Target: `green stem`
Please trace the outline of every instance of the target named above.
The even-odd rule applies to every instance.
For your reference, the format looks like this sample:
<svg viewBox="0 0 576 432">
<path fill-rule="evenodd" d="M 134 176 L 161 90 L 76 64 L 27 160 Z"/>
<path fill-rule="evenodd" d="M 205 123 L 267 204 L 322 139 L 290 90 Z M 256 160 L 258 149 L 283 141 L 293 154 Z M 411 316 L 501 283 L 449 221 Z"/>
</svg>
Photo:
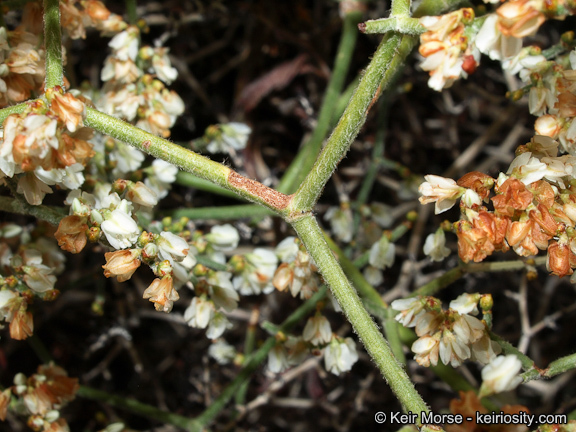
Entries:
<svg viewBox="0 0 576 432">
<path fill-rule="evenodd" d="M 246 332 L 246 336 L 244 344 L 244 355 L 246 359 L 251 355 L 254 350 L 255 345 L 256 341 L 256 325 L 258 320 L 256 318 L 256 322 L 252 322 L 252 318 L 248 325 Z M 236 405 L 244 405 L 246 393 L 250 382 L 248 378 L 240 387 L 237 392 L 235 396 L 235 401 Z"/>
<path fill-rule="evenodd" d="M 535 379 L 551 378 L 552 377 L 576 368 L 576 354 L 572 354 L 567 356 L 560 358 L 550 363 L 548 367 L 545 369 L 540 370 L 533 367 L 523 374 L 521 375 L 525 382 Z"/>
<path fill-rule="evenodd" d="M 41 205 L 39 206 L 32 206 L 23 201 L 10 197 L 0 196 L 0 210 L 13 213 L 33 216 L 38 219 L 46 221 L 57 226 L 65 215 L 50 207 Z"/>
<path fill-rule="evenodd" d="M 186 217 L 192 220 L 216 219 L 220 220 L 225 219 L 236 219 L 254 217 L 260 217 L 274 215 L 272 211 L 264 207 L 248 204 L 244 205 L 229 206 L 213 207 L 191 208 L 184 208 L 178 209 L 170 213 L 172 217 L 177 218 L 182 217 Z"/>
<path fill-rule="evenodd" d="M 417 413 L 428 412 L 428 407 L 418 393 L 404 370 L 395 359 L 387 342 L 362 304 L 358 295 L 346 277 L 338 262 L 328 247 L 316 220 L 313 216 L 309 215 L 292 222 L 293 227 L 313 259 L 316 263 L 320 272 L 327 283 L 342 309 L 370 355 L 377 365 L 394 393 L 406 411 Z"/>
<path fill-rule="evenodd" d="M 281 192 L 290 193 L 294 191 L 312 166 L 320 150 L 331 123 L 334 107 L 342 90 L 346 76 L 348 72 L 358 33 L 357 25 L 361 18 L 361 12 L 355 11 L 345 15 L 343 22 L 343 29 L 337 52 L 334 66 L 319 113 L 316 127 L 311 137 L 298 154 L 285 173 L 277 188 Z"/>
<path fill-rule="evenodd" d="M 128 19 L 129 24 L 132 25 L 136 25 L 138 21 L 137 8 L 137 4 L 136 0 L 126 0 L 126 12 Z"/>
<path fill-rule="evenodd" d="M 534 361 L 528 356 L 521 352 L 515 347 L 507 341 L 503 339 L 499 336 L 491 332 L 490 331 L 490 336 L 492 340 L 496 341 L 501 347 L 503 352 L 507 354 L 512 354 L 516 356 L 520 360 L 522 364 L 522 368 L 527 371 L 529 370 L 533 370 L 534 366 Z"/>
<path fill-rule="evenodd" d="M 134 413 L 156 420 L 176 426 L 187 431 L 202 430 L 200 425 L 193 419 L 167 412 L 150 405 L 142 403 L 134 399 L 124 397 L 110 394 L 106 392 L 84 386 L 80 386 L 77 395 L 85 398 L 102 402 L 108 405 L 127 410 Z"/>
<path fill-rule="evenodd" d="M 64 86 L 62 54 L 62 38 L 60 22 L 60 17 L 59 0 L 44 0 L 44 24 L 46 55 L 46 74 L 45 89 L 53 88 L 55 86 Z"/>
<path fill-rule="evenodd" d="M 391 11 L 391 17 L 409 17 L 410 15 L 411 0 L 392 0 Z"/>
<path fill-rule="evenodd" d="M 199 432 L 212 421 L 235 394 L 242 385 L 251 375 L 255 371 L 259 368 L 261 363 L 265 360 L 269 352 L 276 345 L 276 338 L 273 336 L 267 339 L 254 354 L 247 359 L 244 366 L 232 383 L 230 383 L 217 399 L 199 416 L 195 420 L 199 426 L 197 429 L 193 429 L 194 432 Z M 309 299 L 304 303 L 285 320 L 280 327 L 280 331 L 287 332 L 297 323 L 314 310 L 316 303 L 324 297 L 326 293 L 326 287 L 324 286 Z"/>
<path fill-rule="evenodd" d="M 360 29 L 363 33 L 370 34 L 383 34 L 389 32 L 395 31 L 403 34 L 416 35 L 416 36 L 426 32 L 426 28 L 421 25 L 418 19 L 405 16 L 394 17 L 367 21 L 360 25 Z"/>
<path fill-rule="evenodd" d="M 404 354 L 403 345 L 400 336 L 399 330 L 401 326 L 395 319 L 397 312 L 390 308 L 385 311 L 387 316 L 383 323 L 384 332 L 387 340 L 397 361 L 404 365 L 406 364 L 406 358 Z"/>
<path fill-rule="evenodd" d="M 91 108 L 87 108 L 87 114 L 84 122 L 86 126 L 91 127 L 103 133 L 133 146 L 155 157 L 166 161 L 198 176 L 229 190 L 246 199 L 263 205 L 284 216 L 288 216 L 287 206 L 291 198 L 257 182 L 241 176 L 229 168 L 191 151 L 140 129 L 130 124 Z"/>
<path fill-rule="evenodd" d="M 29 102 L 26 102 L 10 106 L 0 109 L 0 124 L 3 124 L 7 117 L 13 114 L 17 114 L 21 113 L 26 110 L 27 107 Z"/>
<path fill-rule="evenodd" d="M 385 35 L 345 111 L 321 153 L 309 173 L 300 186 L 291 203 L 291 207 L 295 213 L 301 211 L 310 211 L 313 207 L 340 160 L 343 158 L 365 121 L 368 111 L 383 89 L 386 88 L 415 44 L 416 39 L 411 36 L 402 36 L 395 34 Z"/>
</svg>

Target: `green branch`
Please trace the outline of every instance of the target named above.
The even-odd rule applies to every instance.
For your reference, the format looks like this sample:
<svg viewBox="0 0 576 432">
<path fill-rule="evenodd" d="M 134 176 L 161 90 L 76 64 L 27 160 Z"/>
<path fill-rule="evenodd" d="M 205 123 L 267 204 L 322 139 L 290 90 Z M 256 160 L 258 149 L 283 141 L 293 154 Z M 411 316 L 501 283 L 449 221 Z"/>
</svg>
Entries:
<svg viewBox="0 0 576 432">
<path fill-rule="evenodd" d="M 40 220 L 43 220 L 57 226 L 61 219 L 66 215 L 51 207 L 41 205 L 37 206 L 30 205 L 23 201 L 13 198 L 4 196 L 0 196 L 0 210 L 7 212 L 33 216 Z"/>
<path fill-rule="evenodd" d="M 22 113 L 28 106 L 29 101 L 15 105 L 6 107 L 2 109 L 0 109 L 0 124 L 1 126 L 9 115 Z"/>
<path fill-rule="evenodd" d="M 64 86 L 62 54 L 62 38 L 60 22 L 60 17 L 59 0 L 44 0 L 44 38 L 46 50 L 46 72 L 45 89 L 53 88 L 55 86 Z"/>
<path fill-rule="evenodd" d="M 309 253 L 316 263 L 321 274 L 330 287 L 333 294 L 370 355 L 377 365 L 394 393 L 406 411 L 417 413 L 428 412 L 428 407 L 418 393 L 404 370 L 395 359 L 386 340 L 362 304 L 358 295 L 346 277 L 342 269 L 327 244 L 315 218 L 309 215 L 293 222 L 292 224 Z"/>
<path fill-rule="evenodd" d="M 88 107 L 84 122 L 86 126 L 91 127 L 103 133 L 137 148 L 155 157 L 166 161 L 184 170 L 209 181 L 221 187 L 232 191 L 241 197 L 264 206 L 283 216 L 288 217 L 288 205 L 290 201 L 290 197 L 265 186 L 260 183 L 241 176 L 231 169 L 223 165 L 175 144 L 140 129 L 126 122 Z"/>
<path fill-rule="evenodd" d="M 382 34 L 390 32 L 398 32 L 404 34 L 417 36 L 427 31 L 426 28 L 420 24 L 419 19 L 403 16 L 387 18 L 367 21 L 359 25 L 360 31 L 367 34 Z"/>
</svg>

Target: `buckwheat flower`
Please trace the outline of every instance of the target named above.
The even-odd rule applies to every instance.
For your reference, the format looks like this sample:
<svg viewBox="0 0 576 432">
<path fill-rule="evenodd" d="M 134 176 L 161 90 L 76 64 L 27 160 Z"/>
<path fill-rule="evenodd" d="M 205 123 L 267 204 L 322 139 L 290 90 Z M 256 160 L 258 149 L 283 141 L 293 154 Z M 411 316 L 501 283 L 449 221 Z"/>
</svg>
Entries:
<svg viewBox="0 0 576 432">
<path fill-rule="evenodd" d="M 143 292 L 143 298 L 153 302 L 156 310 L 168 313 L 172 310 L 173 302 L 179 299 L 179 296 L 173 285 L 173 278 L 170 276 L 165 276 L 160 279 L 156 278 L 147 289 Z"/>
<path fill-rule="evenodd" d="M 452 367 L 456 367 L 462 364 L 462 362 L 470 357 L 470 349 L 465 342 L 455 335 L 452 331 L 446 329 L 442 332 L 442 336 L 440 341 L 439 352 L 440 358 L 445 365 L 451 364 Z"/>
<path fill-rule="evenodd" d="M 190 327 L 199 328 L 206 328 L 211 321 L 215 313 L 214 304 L 210 301 L 198 296 L 193 298 L 191 303 L 184 313 L 184 319 Z"/>
<path fill-rule="evenodd" d="M 350 338 L 343 339 L 335 337 L 325 349 L 324 353 L 325 367 L 328 371 L 338 376 L 340 373 L 349 371 L 359 358 L 356 349 L 354 341 Z"/>
<path fill-rule="evenodd" d="M 216 271 L 210 274 L 206 280 L 209 284 L 209 293 L 211 298 L 216 306 L 216 307 L 220 307 L 229 312 L 237 308 L 239 297 L 231 281 L 232 274 L 228 272 Z"/>
<path fill-rule="evenodd" d="M 232 323 L 229 322 L 225 315 L 219 312 L 215 312 L 213 317 L 210 321 L 206 334 L 207 337 L 212 340 L 219 338 L 223 334 L 225 330 L 233 327 Z"/>
<path fill-rule="evenodd" d="M 323 219 L 330 222 L 332 231 L 337 239 L 343 242 L 349 242 L 352 240 L 353 230 L 353 218 L 351 210 L 347 202 L 340 207 L 330 207 Z"/>
<path fill-rule="evenodd" d="M 223 365 L 227 364 L 235 358 L 236 354 L 236 350 L 224 340 L 220 339 L 211 344 L 208 350 L 208 355 L 214 359 L 215 359 L 218 364 Z"/>
<path fill-rule="evenodd" d="M 562 129 L 563 123 L 556 115 L 547 114 L 539 117 L 535 122 L 534 127 L 535 131 L 539 136 L 544 137 L 542 136 L 548 137 L 551 139 L 557 139 Z"/>
<path fill-rule="evenodd" d="M 139 37 L 140 32 L 136 26 L 130 26 L 124 31 L 118 34 L 111 39 L 108 45 L 113 49 L 113 55 L 117 58 L 123 61 L 130 60 L 135 61 L 138 53 Z"/>
<path fill-rule="evenodd" d="M 129 200 L 138 205 L 150 208 L 154 207 L 158 203 L 158 199 L 156 193 L 142 182 L 139 181 L 128 186 L 128 191 L 126 196 Z"/>
<path fill-rule="evenodd" d="M 313 345 L 324 345 L 330 342 L 332 338 L 332 332 L 330 324 L 326 317 L 320 314 L 317 314 L 313 317 L 309 318 L 303 331 L 302 335 L 304 340 L 309 342 Z"/>
<path fill-rule="evenodd" d="M 78 128 L 83 126 L 83 118 L 86 114 L 86 108 L 83 102 L 70 93 L 62 94 L 55 90 L 52 94 L 53 100 L 52 98 L 50 107 L 53 113 L 65 124 L 67 129 L 71 132 L 75 132 Z"/>
<path fill-rule="evenodd" d="M 533 157 L 531 152 L 525 152 L 514 159 L 508 169 L 507 174 L 511 174 L 521 181 L 526 185 L 528 185 L 543 178 L 547 172 L 547 165 L 543 163 L 537 158 Z"/>
<path fill-rule="evenodd" d="M 518 55 L 522 47 L 522 40 L 512 36 L 502 34 L 499 25 L 499 18 L 497 14 L 489 14 L 475 38 L 475 46 L 480 52 L 487 55 L 493 60 L 503 60 Z"/>
<path fill-rule="evenodd" d="M 217 225 L 211 228 L 211 232 L 205 236 L 206 239 L 212 246 L 216 251 L 229 251 L 234 250 L 238 245 L 239 239 L 239 234 L 237 230 L 233 226 L 229 224 L 223 225 Z"/>
<path fill-rule="evenodd" d="M 299 250 L 298 244 L 296 242 L 296 237 L 290 236 L 280 242 L 275 248 L 275 252 L 280 261 L 284 263 L 289 263 L 295 260 Z"/>
<path fill-rule="evenodd" d="M 157 47 L 153 49 L 152 62 L 152 66 L 158 78 L 167 84 L 170 84 L 177 78 L 178 74 L 177 70 L 171 66 L 170 60 L 168 56 L 169 49 L 164 47 Z"/>
<path fill-rule="evenodd" d="M 186 241 L 181 237 L 170 232 L 162 231 L 156 242 L 159 248 L 159 253 L 163 260 L 168 260 L 171 264 L 175 261 L 180 262 L 186 257 L 189 251 L 190 247 Z"/>
<path fill-rule="evenodd" d="M 416 354 L 414 358 L 418 364 L 425 367 L 429 367 L 431 365 L 436 366 L 438 362 L 440 344 L 441 332 L 437 332 L 432 336 L 423 336 L 416 340 L 412 345 L 411 350 Z"/>
<path fill-rule="evenodd" d="M 133 218 L 118 208 L 113 211 L 112 210 L 110 218 L 101 223 L 101 228 L 111 246 L 116 249 L 125 249 L 133 245 L 137 240 L 141 232 Z"/>
<path fill-rule="evenodd" d="M 62 249 L 71 253 L 79 253 L 85 247 L 87 240 L 86 232 L 88 228 L 85 217 L 74 215 L 63 217 L 59 224 L 58 229 L 54 235 L 58 242 L 58 244 Z"/>
<path fill-rule="evenodd" d="M 370 204 L 370 217 L 379 225 L 383 228 L 388 228 L 393 225 L 394 219 L 392 213 L 392 207 L 388 205 L 378 202 L 374 202 Z"/>
<path fill-rule="evenodd" d="M 532 0 L 512 0 L 503 4 L 497 9 L 498 21 L 498 26 L 503 35 L 508 36 L 512 36 L 518 38 L 534 35 L 547 18 L 543 14 L 535 8 L 540 7 L 539 3 Z"/>
<path fill-rule="evenodd" d="M 401 312 L 395 316 L 395 320 L 402 324 L 405 327 L 415 327 L 419 319 L 425 312 L 426 299 L 419 297 L 411 297 L 413 298 L 399 299 L 395 300 L 391 303 L 390 307 L 395 310 Z"/>
<path fill-rule="evenodd" d="M 173 165 L 160 159 L 156 159 L 149 168 L 145 169 L 148 174 L 144 181 L 145 185 L 149 187 L 156 195 L 159 200 L 167 196 L 173 182 L 175 182 L 178 169 Z"/>
<path fill-rule="evenodd" d="M 31 171 L 19 177 L 17 187 L 17 192 L 23 194 L 29 205 L 40 205 L 42 202 L 45 195 L 53 192 L 51 188 L 35 176 Z"/>
<path fill-rule="evenodd" d="M 486 333 L 486 327 L 484 323 L 475 317 L 465 314 L 459 314 L 455 319 L 452 325 L 452 329 L 454 333 L 462 343 L 469 345 L 481 339 Z"/>
<path fill-rule="evenodd" d="M 480 294 L 477 293 L 473 294 L 464 293 L 459 296 L 454 300 L 451 301 L 449 305 L 450 309 L 456 311 L 460 314 L 466 314 L 477 315 L 479 311 L 478 312 L 477 304 L 480 298 Z"/>
<path fill-rule="evenodd" d="M 371 265 L 367 265 L 363 270 L 363 275 L 367 282 L 372 286 L 376 287 L 383 283 L 384 279 L 383 275 L 381 270 Z"/>
<path fill-rule="evenodd" d="M 522 367 L 521 361 L 514 355 L 510 354 L 505 356 L 498 356 L 491 362 L 482 369 L 482 377 L 483 381 L 479 393 L 479 398 L 494 394 L 512 390 L 518 386 L 524 380 L 518 375 Z"/>
<path fill-rule="evenodd" d="M 31 336 L 32 336 L 34 327 L 33 324 L 33 318 L 32 313 L 28 312 L 24 310 L 18 310 L 15 314 L 9 326 L 11 338 L 17 340 L 23 340 Z"/>
<path fill-rule="evenodd" d="M 267 365 L 269 370 L 273 373 L 280 373 L 287 369 L 290 366 L 288 360 L 287 353 L 285 348 L 282 343 L 278 343 L 268 352 L 268 360 Z"/>
<path fill-rule="evenodd" d="M 8 289 L 2 289 L 0 292 L 0 318 L 8 322 L 11 321 L 17 308 L 19 308 L 20 301 L 18 293 Z"/>
<path fill-rule="evenodd" d="M 277 259 L 274 253 L 265 249 L 257 248 L 252 253 L 245 254 L 246 263 L 245 267 L 241 274 L 233 279 L 234 288 L 243 295 L 254 295 L 262 293 L 267 294 L 274 290 L 274 286 L 272 280 L 277 267 Z"/>
<path fill-rule="evenodd" d="M 419 191 L 422 196 L 418 199 L 423 205 L 431 202 L 435 202 L 435 214 L 439 214 L 448 210 L 455 205 L 457 199 L 463 195 L 466 189 L 459 186 L 457 184 L 454 180 L 434 175 L 425 176 L 426 182 L 422 183 L 419 188 Z"/>
<path fill-rule="evenodd" d="M 485 365 L 489 363 L 496 358 L 497 354 L 501 353 L 501 346 L 496 342 L 491 340 L 487 331 L 482 337 L 472 344 L 471 349 L 471 360 L 477 361 L 482 364 Z"/>
<path fill-rule="evenodd" d="M 394 243 L 391 243 L 387 236 L 383 235 L 380 240 L 373 244 L 370 250 L 369 260 L 369 264 L 379 269 L 384 269 L 388 267 L 391 267 L 394 262 L 395 256 L 395 247 Z"/>
<path fill-rule="evenodd" d="M 117 277 L 118 282 L 123 282 L 130 279 L 136 270 L 141 264 L 140 255 L 141 257 L 141 249 L 132 249 L 130 250 L 121 250 L 113 252 L 109 252 L 105 253 L 106 265 L 102 266 L 105 277 Z"/>
<path fill-rule="evenodd" d="M 438 329 L 440 328 L 445 317 L 443 312 L 436 310 L 431 310 L 422 314 L 418 314 L 416 320 L 415 331 L 418 336 L 421 337 L 425 335 L 430 335 L 437 332 Z"/>
<path fill-rule="evenodd" d="M 429 257 L 433 261 L 437 262 L 441 261 L 445 258 L 450 255 L 450 250 L 445 246 L 446 240 L 445 234 L 441 227 L 434 233 L 428 235 L 425 241 L 423 248 L 424 254 Z"/>
<path fill-rule="evenodd" d="M 30 265 L 24 265 L 22 268 L 25 274 L 23 278 L 24 281 L 29 288 L 38 293 L 42 293 L 54 289 L 54 285 L 56 281 L 56 277 L 52 275 L 53 269 L 43 264 L 34 264 Z"/>
<path fill-rule="evenodd" d="M 244 123 L 232 122 L 231 123 L 220 125 L 221 133 L 217 136 L 207 145 L 206 149 L 211 153 L 227 153 L 231 150 L 240 150 L 245 148 L 250 134 L 252 131 L 250 127 Z"/>
<path fill-rule="evenodd" d="M 145 158 L 144 154 L 139 150 L 131 146 L 122 143 L 118 141 L 115 141 L 116 147 L 110 154 L 110 160 L 117 162 L 113 172 L 114 175 L 119 178 L 123 178 L 125 174 L 138 170 Z"/>
</svg>

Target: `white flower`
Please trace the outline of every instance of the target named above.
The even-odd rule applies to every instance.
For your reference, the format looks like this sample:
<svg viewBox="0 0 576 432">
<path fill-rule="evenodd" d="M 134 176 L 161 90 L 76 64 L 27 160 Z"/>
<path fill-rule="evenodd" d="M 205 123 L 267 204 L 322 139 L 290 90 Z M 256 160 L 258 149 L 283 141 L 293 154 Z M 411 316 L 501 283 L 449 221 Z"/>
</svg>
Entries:
<svg viewBox="0 0 576 432">
<path fill-rule="evenodd" d="M 208 355 L 216 360 L 219 364 L 224 365 L 228 363 L 235 358 L 236 354 L 236 350 L 224 340 L 218 340 L 211 345 L 208 349 Z"/>
<path fill-rule="evenodd" d="M 500 31 L 498 25 L 498 15 L 494 13 L 489 15 L 485 20 L 475 39 L 476 48 L 482 53 L 487 54 L 493 60 L 501 60 L 518 55 L 522 47 L 522 39 L 511 36 L 504 36 Z"/>
<path fill-rule="evenodd" d="M 170 232 L 162 231 L 156 242 L 159 248 L 159 253 L 163 260 L 168 260 L 171 264 L 175 261 L 179 262 L 183 261 L 188 254 L 190 247 L 186 241 L 181 237 Z"/>
<path fill-rule="evenodd" d="M 224 314 L 216 312 L 211 320 L 205 335 L 212 340 L 219 338 L 223 334 L 226 329 L 232 328 L 232 324 L 228 320 Z"/>
<path fill-rule="evenodd" d="M 275 373 L 279 373 L 287 369 L 289 365 L 287 354 L 285 349 L 282 344 L 276 344 L 270 351 L 268 354 L 268 368 L 271 372 Z"/>
<path fill-rule="evenodd" d="M 291 236 L 281 241 L 276 247 L 275 252 L 280 261 L 285 263 L 289 263 L 293 262 L 296 258 L 299 251 L 299 248 L 295 237 Z"/>
<path fill-rule="evenodd" d="M 423 249 L 425 255 L 430 257 L 431 261 L 441 261 L 445 258 L 450 255 L 450 250 L 445 246 L 446 240 L 445 233 L 440 227 L 436 232 L 427 236 Z"/>
<path fill-rule="evenodd" d="M 5 290 L 0 290 L 0 317 L 7 321 L 11 321 L 15 311 L 14 310 L 13 305 L 16 305 L 14 300 L 19 297 L 17 293 L 7 289 L 3 289 Z"/>
<path fill-rule="evenodd" d="M 470 349 L 465 342 L 455 335 L 452 331 L 444 330 L 440 341 L 439 352 L 442 361 L 446 366 L 450 363 L 452 367 L 456 367 L 462 364 L 462 362 L 470 357 Z"/>
<path fill-rule="evenodd" d="M 326 317 L 322 315 L 316 315 L 316 316 L 309 318 L 305 327 L 303 331 L 303 339 L 309 342 L 313 345 L 323 345 L 329 343 L 332 338 L 332 332 L 330 324 Z"/>
<path fill-rule="evenodd" d="M 486 333 L 486 329 L 484 323 L 475 317 L 466 314 L 462 314 L 456 318 L 453 327 L 453 332 L 460 340 L 462 342 L 466 344 L 470 344 L 474 343 L 483 337 Z"/>
<path fill-rule="evenodd" d="M 110 218 L 101 223 L 101 228 L 111 246 L 116 249 L 125 249 L 133 245 L 137 241 L 138 237 L 141 233 L 135 221 L 127 214 L 119 209 L 112 211 Z"/>
<path fill-rule="evenodd" d="M 210 296 L 217 307 L 220 307 L 229 312 L 237 308 L 237 304 L 239 300 L 239 295 L 235 290 L 231 280 L 231 273 L 219 271 L 211 273 L 207 280 L 209 284 Z"/>
<path fill-rule="evenodd" d="M 127 198 L 135 204 L 146 207 L 152 208 L 158 203 L 158 199 L 156 193 L 150 188 L 143 183 L 139 181 L 129 186 L 128 187 Z"/>
<path fill-rule="evenodd" d="M 523 380 L 518 374 L 522 367 L 520 360 L 514 355 L 510 354 L 505 356 L 498 356 L 482 369 L 482 376 L 483 382 L 479 394 L 480 398 L 489 395 L 509 391 L 517 387 Z"/>
<path fill-rule="evenodd" d="M 212 153 L 228 153 L 231 149 L 236 150 L 240 150 L 246 147 L 248 138 L 251 132 L 251 128 L 245 124 L 236 122 L 233 122 L 221 125 L 221 135 L 217 138 L 211 141 L 207 146 L 207 150 Z"/>
<path fill-rule="evenodd" d="M 325 349 L 324 356 L 325 364 L 325 368 L 332 373 L 338 376 L 340 373 L 349 371 L 358 359 L 355 343 L 351 338 L 342 339 L 334 338 L 330 344 Z"/>
<path fill-rule="evenodd" d="M 349 207 L 345 208 L 339 207 L 330 207 L 323 218 L 331 223 L 332 231 L 338 240 L 348 243 L 352 240 L 353 230 L 353 218 L 351 209 Z"/>
<path fill-rule="evenodd" d="M 245 255 L 246 263 L 245 267 L 241 274 L 233 279 L 234 288 L 243 295 L 253 295 L 262 293 L 267 294 L 274 290 L 274 286 L 272 280 L 277 267 L 277 259 L 274 253 L 265 249 L 257 248 L 253 252 Z"/>
<path fill-rule="evenodd" d="M 54 285 L 56 281 L 56 277 L 52 275 L 53 269 L 43 264 L 33 264 L 31 265 L 24 265 L 22 268 L 25 274 L 24 281 L 29 288 L 36 292 L 41 293 L 54 289 Z"/>
<path fill-rule="evenodd" d="M 436 366 L 438 362 L 440 342 L 441 332 L 437 332 L 432 336 L 423 336 L 416 340 L 412 345 L 411 350 L 416 354 L 415 359 L 418 364 L 422 366 L 429 367 L 431 364 Z"/>
<path fill-rule="evenodd" d="M 390 306 L 393 309 L 401 312 L 395 316 L 395 320 L 402 324 L 405 327 L 415 327 L 419 317 L 425 313 L 424 308 L 425 300 L 418 297 L 414 297 L 410 298 L 394 300 Z"/>
<path fill-rule="evenodd" d="M 371 214 L 371 218 L 383 228 L 388 228 L 393 224 L 394 219 L 392 215 L 392 207 L 388 205 L 381 203 L 377 202 L 373 202 L 370 206 Z"/>
<path fill-rule="evenodd" d="M 33 172 L 28 172 L 19 178 L 17 186 L 17 192 L 23 193 L 27 202 L 32 205 L 39 205 L 42 203 L 43 199 L 47 193 L 52 193 L 52 189 L 42 181 L 36 177 Z"/>
<path fill-rule="evenodd" d="M 117 164 L 113 171 L 114 175 L 119 178 L 123 178 L 125 174 L 138 170 L 145 158 L 145 155 L 139 150 L 129 145 L 116 141 L 116 147 L 110 154 L 110 160 L 115 161 Z"/>
<path fill-rule="evenodd" d="M 110 41 L 108 45 L 114 50 L 114 56 L 123 61 L 130 60 L 135 61 L 138 53 L 139 38 L 139 30 L 135 27 L 129 27 L 128 29 L 114 36 Z"/>
<path fill-rule="evenodd" d="M 201 328 L 206 328 L 212 319 L 214 315 L 214 306 L 212 302 L 204 299 L 200 297 L 194 297 L 191 303 L 184 313 L 184 319 L 190 327 Z"/>
<path fill-rule="evenodd" d="M 177 70 L 171 66 L 170 60 L 168 56 L 168 48 L 162 47 L 154 47 L 154 53 L 152 57 L 152 66 L 158 78 L 167 84 L 171 83 L 177 78 L 178 74 Z"/>
<path fill-rule="evenodd" d="M 477 304 L 481 296 L 477 293 L 471 294 L 464 293 L 459 296 L 454 300 L 450 301 L 449 307 L 454 310 L 461 314 L 466 314 L 477 315 L 479 311 L 478 312 Z"/>
<path fill-rule="evenodd" d="M 234 249 L 238 246 L 239 238 L 239 234 L 237 230 L 233 226 L 229 224 L 223 225 L 217 225 L 212 228 L 210 233 L 205 236 L 206 240 L 210 243 L 215 250 L 220 251 L 230 251 Z"/>
<path fill-rule="evenodd" d="M 419 188 L 419 191 L 422 196 L 419 199 L 422 204 L 426 204 L 432 202 L 436 202 L 435 207 L 435 214 L 439 214 L 448 210 L 453 207 L 459 197 L 465 192 L 465 188 L 459 187 L 454 180 L 434 175 L 425 175 L 426 182 L 422 183 Z"/>
<path fill-rule="evenodd" d="M 547 173 L 548 168 L 546 164 L 541 162 L 538 158 L 532 157 L 532 152 L 525 152 L 515 158 L 512 162 L 506 174 L 512 174 L 526 185 L 530 184 L 543 178 Z"/>
<path fill-rule="evenodd" d="M 395 256 L 395 245 L 390 242 L 386 235 L 385 235 L 380 238 L 380 240 L 373 244 L 370 250 L 369 263 L 373 266 L 379 269 L 383 269 L 387 267 L 391 267 L 394 262 Z"/>
<path fill-rule="evenodd" d="M 151 170 L 151 174 L 158 178 L 161 182 L 166 183 L 172 183 L 176 181 L 176 176 L 178 172 L 178 168 L 171 164 L 161 159 L 155 159 L 150 168 Z"/>
<path fill-rule="evenodd" d="M 377 268 L 367 264 L 363 271 L 363 275 L 369 284 L 375 287 L 379 286 L 384 280 L 384 278 L 381 270 Z"/>
</svg>

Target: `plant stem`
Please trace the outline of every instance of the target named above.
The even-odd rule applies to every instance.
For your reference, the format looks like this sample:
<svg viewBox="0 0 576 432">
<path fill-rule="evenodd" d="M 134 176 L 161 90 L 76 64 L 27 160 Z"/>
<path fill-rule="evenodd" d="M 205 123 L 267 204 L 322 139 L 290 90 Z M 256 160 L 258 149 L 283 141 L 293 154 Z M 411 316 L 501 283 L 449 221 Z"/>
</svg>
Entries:
<svg viewBox="0 0 576 432">
<path fill-rule="evenodd" d="M 128 19 L 129 24 L 131 25 L 135 25 L 138 21 L 137 8 L 137 4 L 136 0 L 126 0 L 126 12 Z"/>
<path fill-rule="evenodd" d="M 50 207 L 41 205 L 37 206 L 30 205 L 23 201 L 10 197 L 0 196 L 0 210 L 8 212 L 32 216 L 36 217 L 38 219 L 46 221 L 57 226 L 65 215 Z"/>
<path fill-rule="evenodd" d="M 418 19 L 414 18 L 397 16 L 383 19 L 370 20 L 360 25 L 360 29 L 363 33 L 370 34 L 383 34 L 388 32 L 395 31 L 404 34 L 415 35 L 419 35 L 426 32 L 426 28 L 421 25 Z"/>
<path fill-rule="evenodd" d="M 130 124 L 91 108 L 87 108 L 87 114 L 84 121 L 86 126 L 91 127 L 103 133 L 133 146 L 157 158 L 162 159 L 198 176 L 234 192 L 245 199 L 261 204 L 286 217 L 288 216 L 287 206 L 290 201 L 290 197 L 265 186 L 253 180 L 245 178 L 229 168 L 191 151 L 140 129 Z"/>
<path fill-rule="evenodd" d="M 391 17 L 409 17 L 410 15 L 411 0 L 392 0 L 391 11 Z"/>
<path fill-rule="evenodd" d="M 254 354 L 247 359 L 244 366 L 233 381 L 226 388 L 214 402 L 199 416 L 195 420 L 199 426 L 197 429 L 193 429 L 194 432 L 199 432 L 212 421 L 235 394 L 241 386 L 244 381 L 248 379 L 253 372 L 258 369 L 270 351 L 276 345 L 276 338 L 273 336 L 267 339 Z M 285 320 L 280 327 L 280 331 L 285 332 L 289 331 L 294 325 L 314 310 L 316 303 L 324 297 L 326 293 L 326 287 L 324 286 L 309 299 L 304 303 Z"/>
<path fill-rule="evenodd" d="M 44 38 L 46 50 L 46 70 L 45 89 L 53 88 L 55 86 L 64 86 L 62 55 L 62 38 L 60 22 L 60 17 L 59 0 L 44 0 Z"/>
<path fill-rule="evenodd" d="M 402 36 L 395 34 L 385 35 L 346 109 L 323 150 L 296 193 L 290 206 L 295 212 L 311 210 L 339 162 L 344 156 L 364 123 L 369 109 L 378 97 L 382 89 L 386 88 L 415 44 L 415 38 L 410 36 Z"/>
<path fill-rule="evenodd" d="M 85 398 L 102 402 L 108 405 L 128 410 L 129 411 L 158 421 L 170 424 L 189 431 L 198 430 L 202 430 L 196 421 L 192 419 L 165 411 L 151 405 L 145 404 L 133 399 L 115 395 L 85 386 L 80 386 L 77 395 Z"/>
<path fill-rule="evenodd" d="M 404 370 L 398 363 L 394 357 L 387 342 L 362 304 L 358 295 L 346 277 L 338 262 L 328 247 L 316 220 L 313 216 L 307 215 L 291 223 L 293 227 L 318 267 L 320 272 L 327 283 L 342 309 L 370 355 L 377 365 L 394 393 L 406 411 L 417 413 L 427 412 L 428 408 L 418 393 Z"/>
<path fill-rule="evenodd" d="M 254 217 L 260 217 L 274 215 L 275 213 L 268 209 L 263 207 L 249 204 L 244 205 L 212 207 L 190 208 L 186 208 L 178 209 L 170 213 L 172 217 L 177 218 L 182 217 L 186 217 L 192 220 L 220 219 L 236 219 Z"/>
<path fill-rule="evenodd" d="M 2 109 L 0 109 L 0 124 L 3 124 L 6 118 L 11 115 L 14 114 L 18 114 L 23 112 L 28 106 L 29 102 L 25 102 L 19 104 L 6 107 Z"/>
<path fill-rule="evenodd" d="M 334 107 L 342 90 L 354 50 L 358 34 L 357 25 L 361 18 L 362 14 L 356 10 L 345 15 L 343 22 L 343 29 L 335 60 L 334 68 L 327 86 L 325 94 L 318 117 L 317 124 L 310 138 L 302 147 L 300 151 L 285 173 L 277 188 L 280 192 L 289 193 L 294 191 L 312 166 L 320 150 L 331 123 Z"/>
</svg>

